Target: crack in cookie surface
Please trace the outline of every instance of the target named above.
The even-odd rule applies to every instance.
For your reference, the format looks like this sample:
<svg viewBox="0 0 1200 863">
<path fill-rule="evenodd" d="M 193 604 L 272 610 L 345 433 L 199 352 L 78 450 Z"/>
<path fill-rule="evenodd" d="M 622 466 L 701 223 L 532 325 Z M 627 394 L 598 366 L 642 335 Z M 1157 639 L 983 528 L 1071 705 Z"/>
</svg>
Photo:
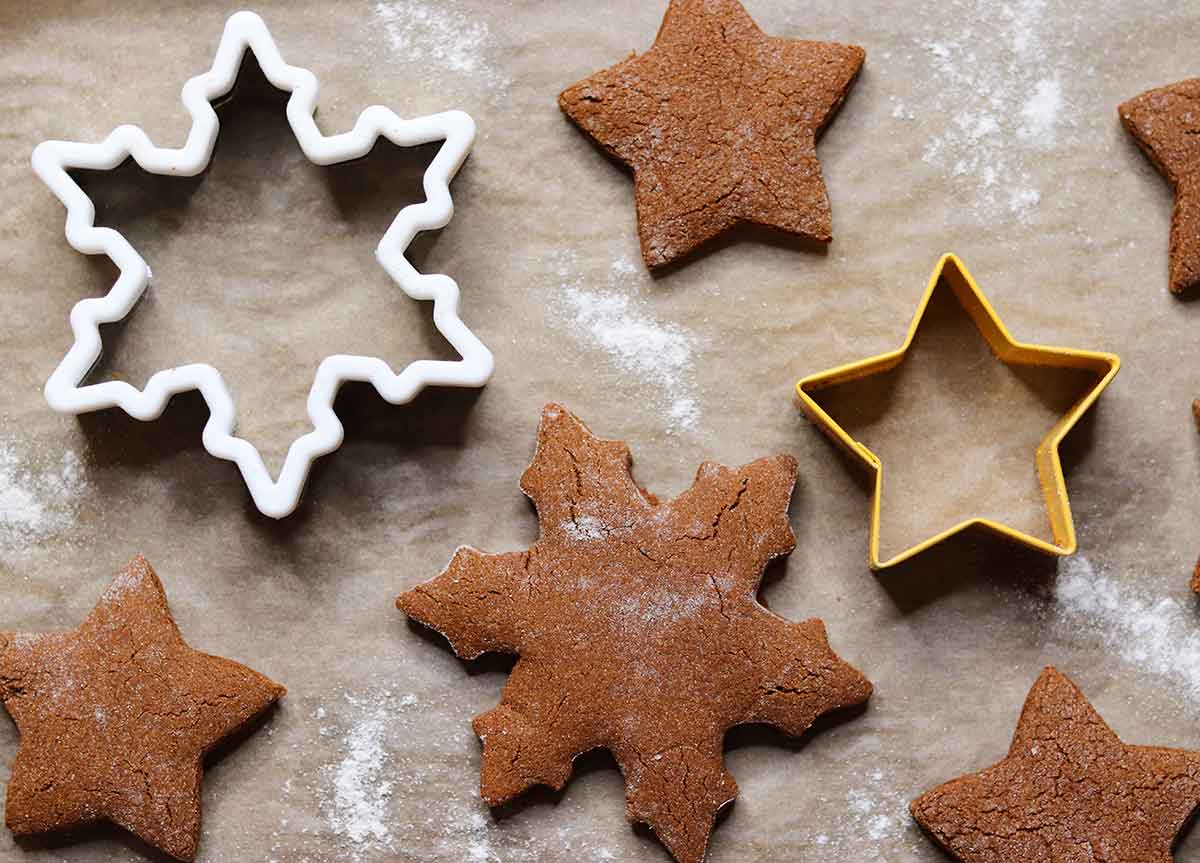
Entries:
<svg viewBox="0 0 1200 863">
<path fill-rule="evenodd" d="M 858 46 L 774 38 L 764 35 L 737 0 L 672 0 L 652 48 L 567 88 L 559 97 L 560 109 L 601 148 L 634 171 L 639 233 L 644 261 L 650 268 L 671 264 L 737 224 L 746 223 L 775 228 L 823 244 L 832 239 L 832 214 L 816 151 L 816 139 L 841 104 L 861 69 L 866 53 Z"/>
<path fill-rule="evenodd" d="M 872 689 L 865 678 L 831 651 L 822 621 L 789 622 L 764 608 L 755 598 L 765 565 L 795 547 L 787 514 L 797 463 L 789 456 L 761 459 L 737 469 L 703 463 L 691 488 L 665 503 L 633 482 L 630 453 L 623 442 L 599 439 L 565 409 L 551 404 L 543 413 L 536 453 L 520 484 L 538 510 L 540 537 L 529 551 L 493 555 L 462 547 L 441 576 L 402 595 L 397 603 L 407 614 L 445 635 L 459 655 L 468 659 L 493 650 L 519 656 L 498 706 L 475 719 L 474 727 L 484 744 L 480 793 L 491 806 L 502 805 L 536 784 L 562 789 L 569 777 L 574 756 L 600 746 L 612 752 L 626 778 L 628 818 L 647 823 L 681 863 L 702 861 L 716 813 L 736 796 L 738 787 L 723 765 L 723 738 L 729 727 L 764 722 L 795 736 L 804 733 L 821 713 L 865 703 Z"/>
<path fill-rule="evenodd" d="M 1028 695 L 1007 757 L 992 767 L 948 782 L 929 791 L 912 803 L 911 812 L 920 825 L 938 844 L 964 863 L 1053 863 L 1090 860 L 1099 863 L 1170 863 L 1174 841 L 1200 801 L 1200 753 L 1162 748 L 1124 745 L 1071 681 L 1053 668 L 1046 668 Z"/>
<path fill-rule="evenodd" d="M 0 699 L 20 731 L 20 742 L 7 791 L 5 824 L 18 836 L 59 831 L 103 820 L 117 824 L 174 858 L 190 861 L 195 855 L 200 835 L 200 798 L 203 755 L 247 726 L 285 693 L 284 688 L 242 664 L 196 651 L 184 642 L 170 613 L 162 585 L 147 561 L 139 555 L 119 572 L 84 623 L 73 631 L 38 634 L 0 634 Z"/>
<path fill-rule="evenodd" d="M 1175 198 L 1169 241 L 1169 288 L 1175 294 L 1190 293 L 1200 284 L 1200 77 L 1148 91 L 1122 104 L 1118 110 L 1122 123 L 1174 190 Z"/>
</svg>

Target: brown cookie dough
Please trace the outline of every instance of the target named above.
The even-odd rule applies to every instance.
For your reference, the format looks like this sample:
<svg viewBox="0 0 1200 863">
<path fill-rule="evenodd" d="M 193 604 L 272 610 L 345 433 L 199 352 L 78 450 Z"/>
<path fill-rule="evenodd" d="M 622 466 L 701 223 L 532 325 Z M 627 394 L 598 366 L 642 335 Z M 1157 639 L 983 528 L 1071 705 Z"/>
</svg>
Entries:
<svg viewBox="0 0 1200 863">
<path fill-rule="evenodd" d="M 787 40 L 765 36 L 737 0 L 671 0 L 653 47 L 564 90 L 558 99 L 561 110 L 611 155 L 634 171 L 639 236 L 645 262 L 650 268 L 671 264 L 740 222 L 768 226 L 825 244 L 832 238 L 831 210 L 815 149 L 818 134 L 840 106 L 863 64 L 865 53 L 860 47 L 835 43 Z"/>
<path fill-rule="evenodd" d="M 922 795 L 910 805 L 913 816 L 938 844 L 964 863 L 1061 863 L 1086 860 L 1101 863 L 1170 863 L 1173 843 L 1200 801 L 1200 753 L 1123 744 L 1071 681 L 1053 668 L 1046 668 L 1027 697 L 1008 756 L 993 767 L 945 783 Z"/>
<path fill-rule="evenodd" d="M 661 502 L 633 482 L 630 452 L 623 442 L 599 439 L 565 409 L 551 404 L 544 409 L 535 456 L 520 485 L 538 508 L 539 539 L 528 551 L 493 555 L 461 547 L 441 576 L 401 595 L 396 604 L 410 616 L 445 635 L 462 658 L 493 651 L 519 655 L 498 707 L 476 718 L 473 726 L 483 742 L 481 793 L 490 806 L 500 805 L 535 785 L 563 788 L 576 755 L 601 746 L 612 751 L 626 779 L 628 819 L 648 823 L 680 863 L 702 861 L 716 812 L 736 797 L 736 784 L 723 765 L 722 742 L 728 728 L 745 723 L 766 723 L 798 736 L 823 712 L 865 703 L 872 689 L 867 679 L 831 652 L 822 621 L 789 622 L 765 609 L 755 598 L 765 564 L 795 547 L 787 514 L 797 463 L 788 455 L 764 459 L 736 469 L 705 462 L 692 487 L 670 502 Z"/>
<path fill-rule="evenodd" d="M 1118 111 L 1123 124 L 1174 189 L 1175 195 L 1169 250 L 1170 271 L 1169 280 L 1170 291 L 1178 294 L 1195 288 L 1200 282 L 1200 78 L 1186 80 L 1147 92 L 1120 105 Z"/>
<path fill-rule="evenodd" d="M 1200 560 L 1198 560 L 1194 568 L 1191 581 L 1191 588 L 1194 593 L 1200 594 Z M 1193 401 L 1192 408 L 1193 418 L 1196 424 L 1198 430 L 1200 430 L 1200 399 Z"/>
<path fill-rule="evenodd" d="M 134 833 L 150 845 L 178 859 L 193 860 L 199 839 L 202 756 L 219 742 L 243 728 L 284 694 L 284 688 L 242 665 L 195 651 L 185 644 L 171 616 L 161 584 L 146 560 L 138 555 L 116 577 L 82 625 L 70 632 L 37 634 L 0 633 L 0 698 L 20 731 L 20 742 L 7 791 L 5 820 L 16 835 L 39 834 L 107 820 Z"/>
</svg>

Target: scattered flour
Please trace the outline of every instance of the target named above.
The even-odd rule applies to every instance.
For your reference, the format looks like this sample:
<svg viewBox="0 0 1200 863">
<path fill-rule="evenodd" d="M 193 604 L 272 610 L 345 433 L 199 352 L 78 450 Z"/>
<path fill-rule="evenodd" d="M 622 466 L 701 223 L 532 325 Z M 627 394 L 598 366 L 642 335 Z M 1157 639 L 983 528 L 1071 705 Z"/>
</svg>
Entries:
<svg viewBox="0 0 1200 863">
<path fill-rule="evenodd" d="M 16 471 L 17 461 L 10 450 L 0 450 L 0 523 L 7 528 L 31 532 L 37 532 L 46 519 L 46 510 L 31 490 L 17 479 Z"/>
<path fill-rule="evenodd" d="M 1019 137 L 1044 147 L 1054 144 L 1055 139 L 1055 128 L 1059 114 L 1064 105 L 1061 86 L 1057 79 L 1043 79 L 1038 82 L 1033 93 L 1027 100 L 1022 108 L 1021 114 L 1023 123 L 1018 130 Z"/>
<path fill-rule="evenodd" d="M 489 26 L 477 17 L 455 9 L 451 3 L 416 0 L 377 0 L 374 11 L 382 23 L 392 48 L 413 63 L 429 67 L 439 76 L 448 71 L 479 80 L 490 89 L 501 91 L 508 86 L 508 79 L 496 72 L 487 62 L 491 41 Z"/>
<path fill-rule="evenodd" d="M 1060 36 L 1046 37 L 1043 33 L 1046 0 L 1017 0 L 1007 3 L 992 3 L 985 0 L 952 0 L 949 9 L 920 44 L 932 63 L 933 110 L 945 120 L 927 144 L 922 158 L 960 181 L 964 193 L 976 203 L 976 216 L 987 219 L 1008 215 L 1025 221 L 1041 202 L 1040 191 L 1032 186 L 1031 176 L 1036 160 L 1055 145 L 1059 128 L 1067 123 L 1063 115 L 1067 104 L 1060 81 L 1070 78 L 1056 66 Z M 962 24 L 948 32 L 942 23 L 946 17 Z M 892 116 L 904 117 L 900 107 Z"/>
<path fill-rule="evenodd" d="M 912 120 L 916 118 L 914 112 L 907 108 L 903 102 L 894 96 L 891 99 L 893 104 L 892 117 L 897 119 L 908 120 Z"/>
<path fill-rule="evenodd" d="M 699 417 L 699 408 L 695 399 L 688 397 L 678 397 L 671 404 L 668 415 L 672 426 L 689 429 L 694 429 L 697 425 Z"/>
<path fill-rule="evenodd" d="M 468 854 L 468 859 L 474 863 L 485 863 L 499 859 L 494 853 L 487 836 L 487 819 L 480 813 L 476 812 L 471 815 L 470 822 Z"/>
<path fill-rule="evenodd" d="M 637 266 L 627 259 L 619 259 L 612 265 L 606 287 L 597 291 L 585 288 L 574 256 L 563 256 L 557 269 L 563 298 L 569 308 L 572 328 L 604 351 L 616 368 L 653 394 L 653 404 L 668 414 L 668 431 L 693 430 L 699 425 L 700 413 L 695 391 L 693 368 L 694 339 L 679 325 L 660 322 L 644 310 L 643 303 L 630 293 L 629 276 L 636 272 Z"/>
<path fill-rule="evenodd" d="M 346 736 L 345 754 L 334 773 L 334 793 L 328 819 L 330 829 L 359 846 L 366 844 L 391 848 L 391 836 L 389 828 L 389 803 L 394 783 L 383 779 L 387 760 L 384 744 L 386 714 L 381 710 L 353 723 Z"/>
<path fill-rule="evenodd" d="M 641 314 L 627 295 L 610 292 L 590 292 L 574 287 L 567 287 L 566 296 L 576 313 L 575 322 L 588 331 L 597 344 L 604 348 L 625 371 L 645 374 L 667 386 L 678 384 L 691 358 L 691 349 L 687 337 L 678 327 L 657 322 Z"/>
<path fill-rule="evenodd" d="M 849 810 L 858 822 L 863 835 L 875 843 L 894 838 L 899 835 L 907 822 L 907 802 L 901 795 L 885 786 L 883 771 L 873 768 L 862 786 L 851 791 L 848 797 Z"/>
<path fill-rule="evenodd" d="M 13 443 L 0 441 L 0 540 L 25 541 L 43 538 L 67 527 L 73 521 L 79 497 L 86 487 L 82 462 L 74 452 L 68 450 L 54 467 L 45 469 L 37 468 L 27 454 L 21 454 Z"/>
<path fill-rule="evenodd" d="M 911 789 L 906 789 L 903 793 L 890 785 L 883 770 L 879 768 L 871 768 L 860 780 L 857 786 L 849 791 L 845 799 L 841 828 L 836 833 L 824 832 L 812 837 L 815 844 L 848 857 L 879 861 L 897 859 L 895 852 L 901 845 L 911 844 L 913 834 L 909 831 L 908 798 Z M 867 856 L 863 856 L 864 849 L 868 849 Z"/>
<path fill-rule="evenodd" d="M 613 276 L 632 276 L 637 270 L 637 265 L 627 258 L 621 257 L 612 263 Z"/>
<path fill-rule="evenodd" d="M 552 855 L 549 847 L 520 830 L 503 832 L 496 826 L 471 779 L 476 779 L 478 768 L 466 754 L 471 747 L 470 712 L 456 695 L 448 695 L 442 703 L 384 688 L 347 692 L 309 708 L 307 716 L 320 722 L 305 721 L 290 729 L 288 744 L 300 768 L 285 781 L 278 805 L 279 820 L 268 862 L 359 863 L 396 859 L 461 861 L 468 863 L 536 863 Z M 334 744 L 337 754 L 324 764 L 306 768 L 314 751 L 328 751 Z M 587 835 L 589 846 L 606 838 L 576 831 L 572 826 L 572 836 Z"/>
<path fill-rule="evenodd" d="M 1122 587 L 1097 571 L 1086 557 L 1078 554 L 1061 562 L 1057 584 L 1057 612 L 1062 622 L 1071 625 L 1086 624 L 1104 643 L 1105 648 L 1140 669 L 1173 680 L 1193 700 L 1200 700 L 1200 631 L 1196 626 L 1194 610 L 1169 597 L 1149 598 L 1128 587 Z"/>
</svg>

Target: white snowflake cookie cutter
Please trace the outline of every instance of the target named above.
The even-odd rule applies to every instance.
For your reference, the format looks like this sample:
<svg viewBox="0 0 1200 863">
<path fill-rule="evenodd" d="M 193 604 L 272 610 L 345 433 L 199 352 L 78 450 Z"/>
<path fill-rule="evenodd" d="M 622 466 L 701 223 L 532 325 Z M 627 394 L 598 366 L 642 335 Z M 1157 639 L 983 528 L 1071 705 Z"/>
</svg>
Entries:
<svg viewBox="0 0 1200 863">
<path fill-rule="evenodd" d="M 118 278 L 105 297 L 84 299 L 69 314 L 75 342 L 45 385 L 45 398 L 56 411 L 75 414 L 116 407 L 140 421 L 159 418 L 172 395 L 199 389 L 211 412 L 201 437 L 205 449 L 215 457 L 235 462 L 259 511 L 279 519 L 296 510 L 313 460 L 340 447 L 345 432 L 332 407 L 343 381 L 368 381 L 388 403 L 408 403 L 426 386 L 482 387 L 491 378 L 493 355 L 458 317 L 459 286 L 448 275 L 419 273 L 403 255 L 417 232 L 445 227 L 454 212 L 448 185 L 469 153 L 475 134 L 475 122 L 464 112 L 452 111 L 406 120 L 381 105 L 365 108 L 350 132 L 325 137 L 313 121 L 319 82 L 310 71 L 285 64 L 263 20 L 254 13 L 241 10 L 227 20 L 211 70 L 185 82 L 181 98 L 193 121 L 183 148 L 158 149 L 138 126 L 118 126 L 101 144 L 45 141 L 32 153 L 33 170 L 67 208 L 65 235 L 71 246 L 84 254 L 106 254 L 120 270 Z M 402 208 L 376 247 L 376 260 L 411 299 L 434 301 L 433 323 L 462 358 L 454 361 L 417 360 L 397 374 L 382 359 L 347 355 L 329 356 L 319 364 L 306 406 L 314 429 L 292 442 L 277 481 L 272 479 L 256 447 L 234 435 L 236 407 L 217 369 L 198 362 L 154 373 L 142 391 L 120 380 L 81 385 L 102 354 L 99 324 L 119 321 L 130 313 L 151 280 L 148 264 L 115 229 L 94 226 L 95 205 L 69 175 L 69 169 L 111 170 L 131 156 L 146 172 L 191 177 L 202 172 L 210 162 L 220 125 L 212 103 L 232 90 L 245 50 L 250 49 L 271 85 L 291 93 L 286 106 L 287 120 L 305 156 L 316 165 L 329 165 L 365 156 L 381 136 L 402 147 L 445 141 L 423 175 L 425 201 Z"/>
</svg>

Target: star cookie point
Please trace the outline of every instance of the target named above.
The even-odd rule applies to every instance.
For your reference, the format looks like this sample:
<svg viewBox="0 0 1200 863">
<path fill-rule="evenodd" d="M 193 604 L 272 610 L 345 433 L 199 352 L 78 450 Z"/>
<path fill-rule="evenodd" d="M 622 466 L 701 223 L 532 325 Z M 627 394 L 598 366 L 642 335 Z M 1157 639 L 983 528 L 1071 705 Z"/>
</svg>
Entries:
<svg viewBox="0 0 1200 863">
<path fill-rule="evenodd" d="M 1200 283 L 1200 77 L 1181 81 L 1148 91 L 1121 104 L 1118 113 L 1122 124 L 1173 189 L 1175 197 L 1169 240 L 1169 289 L 1175 294 L 1191 293 Z"/>
</svg>

